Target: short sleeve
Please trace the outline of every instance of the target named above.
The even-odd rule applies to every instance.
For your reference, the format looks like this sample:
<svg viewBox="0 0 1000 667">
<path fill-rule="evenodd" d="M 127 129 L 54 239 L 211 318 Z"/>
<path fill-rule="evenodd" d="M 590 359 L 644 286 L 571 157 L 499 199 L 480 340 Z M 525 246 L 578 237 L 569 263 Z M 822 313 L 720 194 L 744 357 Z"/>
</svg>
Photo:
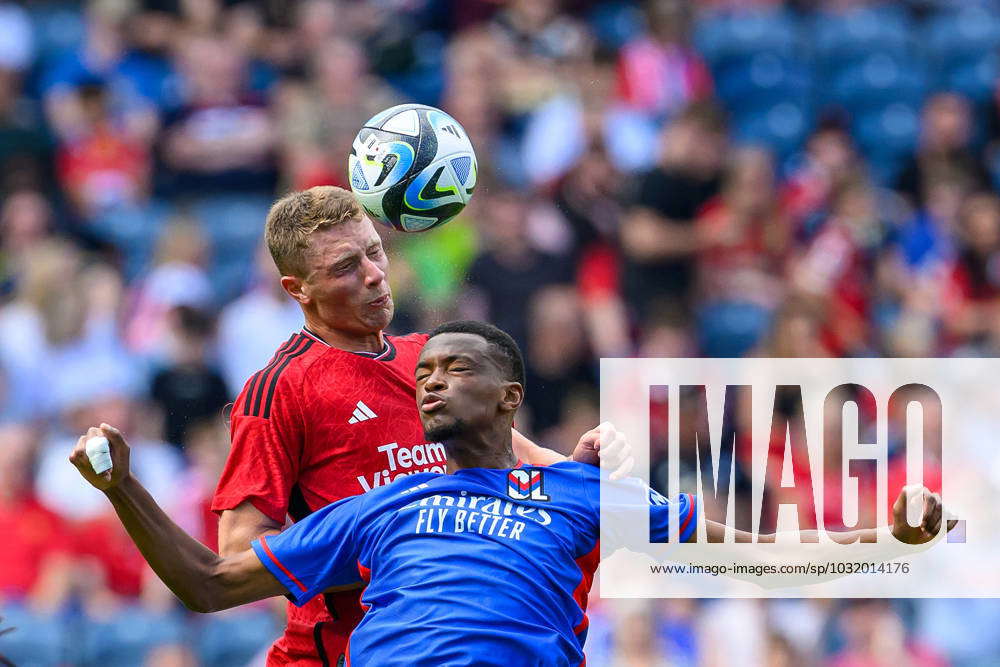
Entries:
<svg viewBox="0 0 1000 667">
<path fill-rule="evenodd" d="M 317 511 L 278 534 L 254 540 L 251 545 L 261 562 L 290 593 L 296 605 L 301 606 L 330 587 L 348 585 L 362 581 L 358 567 L 361 542 L 358 518 L 365 496 L 356 496 L 336 502 Z"/>
<path fill-rule="evenodd" d="M 669 543 L 668 518 L 670 501 L 650 488 L 650 542 L 655 543 Z M 687 493 L 680 493 L 673 502 L 679 504 L 678 514 L 679 526 L 679 542 L 684 543 L 688 541 L 698 528 L 696 519 L 697 507 L 696 497 Z"/>
<path fill-rule="evenodd" d="M 629 478 L 621 481 L 607 482 L 601 489 L 599 473 L 584 470 L 586 495 L 592 504 L 594 513 L 599 517 L 602 504 L 612 517 L 611 521 L 605 521 L 605 528 L 612 531 L 614 540 L 622 545 L 638 544 L 641 538 L 640 529 L 642 516 L 649 515 L 649 543 L 663 543 L 669 541 L 668 521 L 671 505 L 678 504 L 679 530 L 679 542 L 686 542 L 696 530 L 697 503 L 695 496 L 685 493 L 679 494 L 672 502 L 637 478 Z"/>
<path fill-rule="evenodd" d="M 299 476 L 299 463 L 303 446 L 303 421 L 299 405 L 299 399 L 290 380 L 283 374 L 276 383 L 272 391 L 260 391 L 251 378 L 233 407 L 230 426 L 232 446 L 212 502 L 212 510 L 219 513 L 248 501 L 273 521 L 284 524 L 291 491 Z"/>
</svg>

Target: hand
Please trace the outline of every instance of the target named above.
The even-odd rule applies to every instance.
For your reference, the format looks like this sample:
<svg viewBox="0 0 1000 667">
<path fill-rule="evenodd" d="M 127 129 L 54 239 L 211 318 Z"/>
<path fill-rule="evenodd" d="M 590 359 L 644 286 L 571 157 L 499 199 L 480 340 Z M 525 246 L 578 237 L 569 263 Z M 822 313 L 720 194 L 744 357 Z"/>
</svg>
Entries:
<svg viewBox="0 0 1000 667">
<path fill-rule="evenodd" d="M 606 470 L 612 470 L 609 479 L 616 480 L 624 478 L 631 472 L 635 462 L 631 454 L 631 448 L 624 436 L 609 422 L 605 422 L 585 433 L 580 439 L 572 454 L 571 459 L 578 462 L 601 467 Z"/>
<path fill-rule="evenodd" d="M 130 473 L 130 449 L 119 430 L 103 422 L 99 428 L 93 427 L 88 429 L 87 433 L 79 438 L 69 459 L 86 481 L 99 490 L 106 491 L 119 485 Z M 99 475 L 95 473 L 86 451 L 86 443 L 91 437 L 107 437 L 109 442 L 112 465 L 111 469 Z"/>
<path fill-rule="evenodd" d="M 944 514 L 940 494 L 930 492 L 927 488 L 919 485 L 908 485 L 902 489 L 893 506 L 893 523 L 892 532 L 894 536 L 902 542 L 909 544 L 922 544 L 929 541 L 939 534 Z M 906 518 L 908 505 L 922 504 L 923 511 L 921 523 L 915 529 L 908 524 Z M 956 524 L 956 520 L 947 520 L 947 529 L 951 530 Z"/>
</svg>

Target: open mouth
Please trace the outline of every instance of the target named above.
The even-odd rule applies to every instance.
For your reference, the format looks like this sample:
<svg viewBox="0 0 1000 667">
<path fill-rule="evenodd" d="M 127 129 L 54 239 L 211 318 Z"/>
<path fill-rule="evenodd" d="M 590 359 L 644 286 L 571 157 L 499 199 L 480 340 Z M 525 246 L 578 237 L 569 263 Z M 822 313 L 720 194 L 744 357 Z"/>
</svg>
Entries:
<svg viewBox="0 0 1000 667">
<path fill-rule="evenodd" d="M 375 307 L 382 307 L 388 304 L 390 298 L 389 294 L 386 294 L 374 300 L 369 302 L 369 305 Z"/>
</svg>

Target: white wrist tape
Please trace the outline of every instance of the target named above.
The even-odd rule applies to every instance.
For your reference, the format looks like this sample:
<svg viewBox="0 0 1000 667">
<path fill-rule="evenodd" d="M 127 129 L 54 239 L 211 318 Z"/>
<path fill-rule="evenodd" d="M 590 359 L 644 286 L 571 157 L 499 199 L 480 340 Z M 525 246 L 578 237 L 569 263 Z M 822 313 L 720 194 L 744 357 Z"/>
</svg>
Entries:
<svg viewBox="0 0 1000 667">
<path fill-rule="evenodd" d="M 86 440 L 85 448 L 92 467 L 97 474 L 102 474 L 112 468 L 112 462 L 110 452 L 110 445 L 108 439 L 102 436 L 97 436 Z"/>
</svg>

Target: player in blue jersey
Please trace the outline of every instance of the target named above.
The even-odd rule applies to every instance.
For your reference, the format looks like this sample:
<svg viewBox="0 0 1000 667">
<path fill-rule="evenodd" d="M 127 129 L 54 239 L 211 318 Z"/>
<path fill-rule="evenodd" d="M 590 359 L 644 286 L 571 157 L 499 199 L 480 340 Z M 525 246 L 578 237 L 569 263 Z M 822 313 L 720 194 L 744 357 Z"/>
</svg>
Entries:
<svg viewBox="0 0 1000 667">
<path fill-rule="evenodd" d="M 436 329 L 423 350 L 416 370 L 417 402 L 428 441 L 441 441 L 447 449 L 450 475 L 420 473 L 323 508 L 279 534 L 256 540 L 249 551 L 223 558 L 201 545 L 169 520 L 128 471 L 128 447 L 117 430 L 105 424 L 82 437 L 70 459 L 86 479 L 107 494 L 128 531 L 155 572 L 189 608 L 206 613 L 285 593 L 300 604 L 329 588 L 367 582 L 360 601 L 367 612 L 349 641 L 348 665 L 580 665 L 587 626 L 585 603 L 599 555 L 598 469 L 568 461 L 543 468 L 518 466 L 510 446 L 513 417 L 523 398 L 523 361 L 512 339 L 492 326 L 476 323 L 455 323 Z M 104 434 L 112 443 L 113 471 L 95 475 L 83 448 L 87 437 Z M 665 542 L 668 505 L 663 497 L 649 491 L 652 538 Z M 898 535 L 916 541 L 928 540 L 940 523 L 940 503 L 926 503 L 924 528 Z M 678 498 L 682 541 L 693 538 L 697 503 L 690 495 Z M 710 533 L 726 529 L 708 521 Z"/>
</svg>

